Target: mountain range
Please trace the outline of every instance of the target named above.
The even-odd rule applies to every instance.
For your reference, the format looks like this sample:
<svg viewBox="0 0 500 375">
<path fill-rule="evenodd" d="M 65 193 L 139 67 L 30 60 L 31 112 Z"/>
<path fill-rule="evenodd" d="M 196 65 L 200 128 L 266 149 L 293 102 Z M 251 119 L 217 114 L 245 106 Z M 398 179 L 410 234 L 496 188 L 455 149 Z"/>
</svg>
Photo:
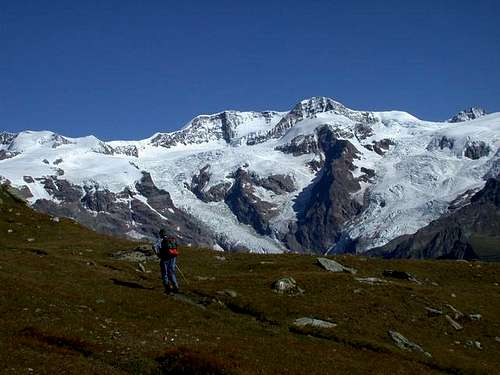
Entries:
<svg viewBox="0 0 500 375">
<path fill-rule="evenodd" d="M 299 102 L 289 111 L 240 112 L 232 111 L 197 116 L 178 131 L 155 134 L 149 138 L 137 141 L 102 141 L 93 136 L 72 138 L 46 131 L 26 131 L 17 133 L 0 132 L 0 181 L 13 187 L 37 210 L 56 216 L 70 217 L 102 233 L 124 235 L 134 238 L 154 237 L 161 226 L 185 244 L 230 251 L 246 250 L 257 252 L 365 253 L 390 257 L 497 258 L 500 254 L 499 174 L 500 170 L 500 113 L 487 114 L 481 108 L 469 108 L 443 122 L 423 121 L 408 113 L 399 111 L 357 111 L 327 97 L 314 97 Z"/>
</svg>

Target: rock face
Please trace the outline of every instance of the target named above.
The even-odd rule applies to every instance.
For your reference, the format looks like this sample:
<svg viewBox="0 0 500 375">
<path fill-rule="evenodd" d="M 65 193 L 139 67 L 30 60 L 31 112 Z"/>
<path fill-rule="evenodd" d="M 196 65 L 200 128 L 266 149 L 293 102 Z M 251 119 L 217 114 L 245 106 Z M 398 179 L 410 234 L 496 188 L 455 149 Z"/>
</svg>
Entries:
<svg viewBox="0 0 500 375">
<path fill-rule="evenodd" d="M 500 180 L 494 179 L 489 179 L 484 187 L 472 197 L 469 204 L 429 224 L 412 235 L 399 237 L 380 248 L 373 249 L 369 254 L 376 255 L 381 255 L 392 258 L 421 258 L 470 259 L 481 259 L 496 260 L 500 259 Z"/>
<path fill-rule="evenodd" d="M 253 120 L 260 120 L 267 124 L 277 121 L 281 116 L 278 112 L 269 111 L 261 112 L 247 112 L 226 111 L 212 115 L 203 115 L 195 118 L 181 130 L 173 133 L 159 134 L 150 140 L 153 145 L 169 148 L 176 145 L 199 144 L 214 141 L 223 141 L 229 144 L 235 140 L 237 132 L 237 128 L 246 121 Z M 251 140 L 255 135 L 250 133 L 247 137 Z"/>
<path fill-rule="evenodd" d="M 457 113 L 457 114 L 448 120 L 448 122 L 455 123 L 467 121 L 479 118 L 487 114 L 487 113 L 483 108 L 479 107 L 471 107 Z"/>
<path fill-rule="evenodd" d="M 234 182 L 232 186 L 229 190 L 226 196 L 225 201 L 228 206 L 236 216 L 240 222 L 250 225 L 259 233 L 265 235 L 272 234 L 269 225 L 270 220 L 278 214 L 275 205 L 259 198 L 255 193 L 254 182 L 251 175 L 241 167 L 233 174 Z"/>
<path fill-rule="evenodd" d="M 322 127 L 318 133 L 318 141 L 325 155 L 325 162 L 323 167 L 318 173 L 316 180 L 303 192 L 298 196 L 296 208 L 299 214 L 296 226 L 291 228 L 292 234 L 287 237 L 287 245 L 292 249 L 300 251 L 306 249 L 316 252 L 322 252 L 334 245 L 341 235 L 343 224 L 348 220 L 361 213 L 363 206 L 351 195 L 360 189 L 359 182 L 353 177 L 352 172 L 357 168 L 352 164 L 358 153 L 355 147 L 348 140 L 338 140 L 333 131 L 327 127 Z"/>
<path fill-rule="evenodd" d="M 215 246 L 210 236 L 204 225 L 194 218 L 176 208 L 173 203 L 168 192 L 157 188 L 153 182 L 149 173 L 143 173 L 143 177 L 135 185 L 137 193 L 127 189 L 117 193 L 101 188 L 97 185 L 80 187 L 72 184 L 65 180 L 54 178 L 45 178 L 40 181 L 44 184 L 46 191 L 59 202 L 41 199 L 34 202 L 34 208 L 38 210 L 52 215 L 73 217 L 80 222 L 102 233 L 117 235 L 125 233 L 136 233 L 141 236 L 152 238 L 156 236 L 160 228 L 165 228 L 168 235 L 173 235 L 177 237 L 180 243 L 184 245 L 194 243 L 209 247 Z"/>
</svg>

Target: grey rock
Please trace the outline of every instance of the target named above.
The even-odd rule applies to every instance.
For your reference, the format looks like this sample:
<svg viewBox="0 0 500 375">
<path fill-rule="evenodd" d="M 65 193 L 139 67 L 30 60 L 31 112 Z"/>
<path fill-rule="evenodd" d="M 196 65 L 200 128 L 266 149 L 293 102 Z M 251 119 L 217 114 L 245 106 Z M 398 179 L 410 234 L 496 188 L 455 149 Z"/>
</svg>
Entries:
<svg viewBox="0 0 500 375">
<path fill-rule="evenodd" d="M 426 312 L 427 310 L 428 316 L 434 317 L 432 316 L 440 316 L 444 314 L 443 311 L 436 309 L 428 307 L 425 307 Z"/>
<path fill-rule="evenodd" d="M 385 285 L 390 282 L 386 280 L 375 277 L 365 277 L 361 278 L 357 277 L 358 278 L 354 278 L 359 282 L 370 285 Z"/>
<path fill-rule="evenodd" d="M 337 326 L 337 324 L 332 322 L 313 318 L 307 317 L 302 317 L 304 318 L 299 318 L 294 321 L 294 325 L 299 327 L 303 327 L 308 326 L 319 328 L 327 328 L 325 329 L 333 328 Z"/>
<path fill-rule="evenodd" d="M 357 269 L 347 267 L 333 260 L 325 258 L 317 258 L 317 262 L 320 263 L 318 264 L 328 271 L 333 272 L 345 272 L 353 274 L 357 273 Z"/>
<path fill-rule="evenodd" d="M 223 256 L 221 256 L 217 255 L 216 257 L 215 255 L 215 259 L 222 262 L 226 261 L 226 258 Z"/>
<path fill-rule="evenodd" d="M 411 341 L 404 336 L 400 333 L 396 331 L 391 330 L 387 332 L 391 338 L 396 345 L 398 347 L 403 350 L 420 352 L 425 354 L 426 356 L 431 357 L 431 355 L 423 350 L 423 348 L 417 344 Z"/>
<path fill-rule="evenodd" d="M 291 295 L 303 294 L 304 290 L 298 286 L 295 280 L 291 277 L 285 277 L 277 280 L 273 283 L 272 288 L 276 293 Z"/>
<path fill-rule="evenodd" d="M 232 298 L 236 298 L 238 295 L 239 294 L 235 291 L 230 289 L 223 289 L 225 290 L 218 291 L 217 294 L 231 297 Z"/>
<path fill-rule="evenodd" d="M 482 319 L 482 315 L 480 314 L 469 314 L 469 319 L 473 321 L 478 321 Z"/>
<path fill-rule="evenodd" d="M 138 263 L 138 268 L 141 272 L 145 273 L 146 271 L 146 269 L 143 263 Z"/>
<path fill-rule="evenodd" d="M 384 277 L 389 277 L 404 280 L 410 281 L 414 282 L 419 283 L 419 282 L 412 274 L 405 271 L 395 270 L 384 270 L 382 273 Z"/>
<path fill-rule="evenodd" d="M 59 158 L 53 161 L 53 165 L 58 165 L 62 163 L 63 161 L 63 159 L 61 158 Z"/>
<path fill-rule="evenodd" d="M 483 349 L 481 343 L 479 341 L 473 340 L 467 340 L 465 343 L 465 347 L 469 348 L 473 348 L 481 350 Z"/>
<path fill-rule="evenodd" d="M 459 320 L 463 318 L 464 316 L 464 314 L 457 309 L 453 306 L 454 305 L 449 304 L 444 305 L 453 313 L 454 317 L 455 320 Z"/>
<path fill-rule="evenodd" d="M 462 330 L 463 328 L 463 326 L 461 325 L 453 319 L 448 315 L 445 315 L 446 320 L 447 320 L 452 327 L 456 330 Z"/>
</svg>

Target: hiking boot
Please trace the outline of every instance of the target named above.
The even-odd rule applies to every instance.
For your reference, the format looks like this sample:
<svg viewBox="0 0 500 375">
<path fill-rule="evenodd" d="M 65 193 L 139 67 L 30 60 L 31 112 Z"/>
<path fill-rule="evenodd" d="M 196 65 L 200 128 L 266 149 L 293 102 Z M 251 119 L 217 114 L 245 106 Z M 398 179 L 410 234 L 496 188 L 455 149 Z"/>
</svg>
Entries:
<svg viewBox="0 0 500 375">
<path fill-rule="evenodd" d="M 180 292 L 179 289 L 179 287 L 178 286 L 174 286 L 173 285 L 172 292 L 176 294 Z"/>
</svg>

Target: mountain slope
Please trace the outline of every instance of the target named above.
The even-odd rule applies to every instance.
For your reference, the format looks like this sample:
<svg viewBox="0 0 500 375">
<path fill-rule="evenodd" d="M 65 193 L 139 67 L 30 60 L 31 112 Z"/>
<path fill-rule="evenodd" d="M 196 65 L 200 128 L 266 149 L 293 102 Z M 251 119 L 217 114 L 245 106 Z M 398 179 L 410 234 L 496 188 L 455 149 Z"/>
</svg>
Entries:
<svg viewBox="0 0 500 375">
<path fill-rule="evenodd" d="M 284 254 L 265 255 L 238 253 L 222 254 L 202 249 L 180 247 L 179 265 L 187 281 L 179 275 L 183 295 L 167 297 L 163 292 L 156 258 L 150 256 L 150 247 L 121 239 L 97 234 L 68 219 L 56 219 L 34 211 L 0 187 L 0 312 L 2 327 L 0 334 L 0 373 L 73 374 L 157 374 L 161 373 L 268 374 L 437 373 L 495 373 L 499 364 L 498 354 L 500 331 L 498 294 L 500 269 L 497 263 L 442 261 L 388 260 L 336 255 L 335 260 L 358 270 L 356 274 L 328 272 L 318 265 L 315 256 Z M 293 277 L 304 292 L 297 295 L 280 294 L 273 290 L 273 283 L 284 276 Z M 388 331 L 397 331 L 430 354 L 398 348 Z M 308 317 L 325 320 L 337 326 L 324 328 L 297 325 L 295 320 Z M 409 271 L 419 282 L 388 277 L 386 270 Z M 448 314 L 464 328 L 457 330 L 451 326 L 444 314 Z M 378 285 L 366 284 L 373 277 L 379 278 Z M 443 315 L 434 315 L 437 308 Z M 458 309 L 464 316 L 456 316 Z M 432 314 L 425 308 L 434 308 Z"/>
<path fill-rule="evenodd" d="M 411 234 L 447 213 L 450 203 L 467 191 L 477 191 L 483 187 L 487 178 L 498 174 L 500 162 L 500 114 L 474 113 L 475 119 L 461 122 L 425 122 L 405 112 L 373 112 L 352 110 L 329 98 L 314 97 L 300 102 L 287 112 L 246 112 L 230 111 L 196 117 L 180 130 L 172 133 L 158 133 L 145 140 L 103 142 L 94 137 L 70 138 L 48 132 L 2 133 L 0 149 L 0 177 L 19 189 L 35 207 L 45 212 L 72 217 L 91 227 L 106 233 L 120 233 L 136 238 L 153 237 L 158 228 L 165 227 L 187 244 L 195 244 L 228 250 L 246 249 L 256 252 L 362 252 L 385 244 L 396 237 Z M 142 188 L 144 176 L 148 176 L 148 189 Z M 334 148 L 342 146 L 347 155 Z M 147 195 L 154 189 L 155 198 Z"/>
<path fill-rule="evenodd" d="M 490 178 L 484 187 L 470 198 L 470 203 L 459 209 L 432 222 L 412 235 L 398 237 L 382 247 L 370 250 L 369 253 L 375 255 L 383 255 L 390 258 L 438 258 L 469 259 L 500 260 L 500 180 Z"/>
</svg>

